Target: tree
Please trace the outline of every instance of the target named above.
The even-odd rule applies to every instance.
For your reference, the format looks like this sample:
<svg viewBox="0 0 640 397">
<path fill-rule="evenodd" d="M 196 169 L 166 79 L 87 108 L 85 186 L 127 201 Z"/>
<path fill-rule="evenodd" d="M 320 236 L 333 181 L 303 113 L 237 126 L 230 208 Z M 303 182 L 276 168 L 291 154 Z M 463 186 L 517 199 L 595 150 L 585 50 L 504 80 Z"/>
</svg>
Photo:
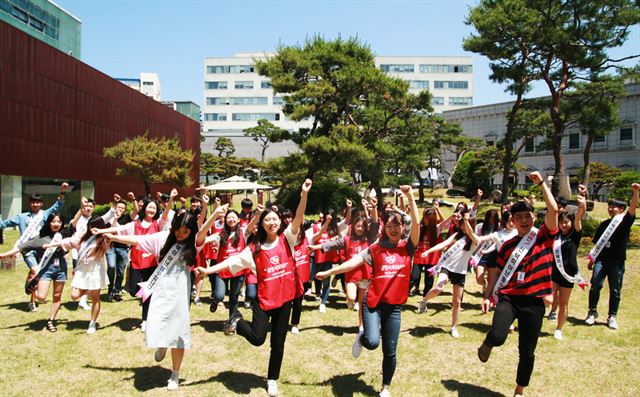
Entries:
<svg viewBox="0 0 640 397">
<path fill-rule="evenodd" d="M 628 201 L 631 197 L 632 193 L 631 184 L 640 181 L 640 172 L 636 171 L 624 171 L 615 179 L 614 186 L 609 196 L 611 198 L 613 198 Z"/>
<path fill-rule="evenodd" d="M 245 136 L 250 136 L 255 141 L 259 143 L 262 148 L 261 155 L 261 162 L 264 162 L 266 149 L 272 144 L 291 138 L 289 132 L 285 129 L 279 128 L 264 118 L 257 121 L 257 126 L 249 128 L 243 130 Z"/>
<path fill-rule="evenodd" d="M 227 137 L 219 137 L 215 143 L 215 150 L 218 151 L 218 157 L 228 157 L 232 156 L 235 152 L 235 147 L 231 139 Z"/>
<path fill-rule="evenodd" d="M 200 159 L 200 172 L 206 175 L 206 178 L 208 184 L 210 175 L 215 175 L 221 178 L 227 178 L 236 175 L 240 175 L 245 176 L 254 173 L 253 170 L 260 170 L 265 166 L 257 160 L 252 158 L 238 158 L 233 156 L 225 157 L 216 156 L 210 153 L 202 153 Z"/>
<path fill-rule="evenodd" d="M 480 148 L 483 143 L 481 139 L 467 137 L 463 135 L 457 135 L 449 140 L 445 145 L 445 150 L 446 150 L 455 155 L 455 160 L 450 174 L 447 181 L 447 188 L 450 189 L 453 187 L 453 175 L 455 174 L 461 160 L 465 154 L 472 150 Z"/>
<path fill-rule="evenodd" d="M 123 141 L 111 147 L 103 149 L 104 158 L 120 160 L 124 165 L 116 169 L 116 175 L 133 176 L 144 182 L 145 194 L 151 194 L 151 184 L 160 183 L 169 183 L 184 187 L 194 184 L 190 176 L 195 153 L 189 150 L 183 150 L 177 137 L 171 138 L 159 138 L 149 137 L 148 131 L 143 134 Z"/>
<path fill-rule="evenodd" d="M 598 196 L 599 191 L 603 188 L 613 186 L 617 177 L 620 176 L 621 172 L 618 168 L 610 166 L 604 163 L 598 162 L 590 163 L 591 177 L 590 175 L 589 185 L 584 186 L 591 186 L 591 196 Z M 588 167 L 584 166 L 578 169 L 578 175 L 582 176 L 581 181 L 573 181 L 576 182 L 584 183 L 584 173 L 587 168 Z"/>
<path fill-rule="evenodd" d="M 495 147 L 490 146 L 479 150 L 467 151 L 460 160 L 458 166 L 452 176 L 452 181 L 454 185 L 463 186 L 466 193 L 470 196 L 479 188 L 486 192 L 490 192 L 493 187 L 492 179 L 494 175 L 499 172 L 501 165 L 501 161 Z"/>
<path fill-rule="evenodd" d="M 588 81 L 612 68 L 618 68 L 621 61 L 640 56 L 636 54 L 619 59 L 611 59 L 606 50 L 620 46 L 627 40 L 631 26 L 640 22 L 640 7 L 632 0 L 603 0 L 587 1 L 563 0 L 543 2 L 532 0 L 482 0 L 471 11 L 471 15 L 477 13 L 479 20 L 493 20 L 492 24 L 474 24 L 480 36 L 488 36 L 501 46 L 526 47 L 526 53 L 520 51 L 526 58 L 527 73 L 536 80 L 541 80 L 548 87 L 551 98 L 549 112 L 554 128 L 551 140 L 555 165 L 552 193 L 558 196 L 561 182 L 564 178 L 564 161 L 561 144 L 566 121 L 561 110 L 562 99 L 577 81 Z M 496 54 L 495 59 L 507 63 L 509 59 L 502 54 Z M 515 17 L 516 23 L 507 23 Z M 563 190 L 562 195 L 569 194 Z"/>
</svg>

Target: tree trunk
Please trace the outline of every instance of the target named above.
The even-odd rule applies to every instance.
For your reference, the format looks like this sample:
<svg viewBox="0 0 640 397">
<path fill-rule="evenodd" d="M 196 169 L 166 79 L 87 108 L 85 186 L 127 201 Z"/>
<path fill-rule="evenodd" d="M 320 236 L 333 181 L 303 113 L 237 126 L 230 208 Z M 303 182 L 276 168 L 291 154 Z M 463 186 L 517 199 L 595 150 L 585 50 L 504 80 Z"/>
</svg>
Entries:
<svg viewBox="0 0 640 397">
<path fill-rule="evenodd" d="M 145 192 L 145 195 L 150 196 L 151 194 L 151 189 L 150 184 L 147 180 L 143 180 Z"/>
<path fill-rule="evenodd" d="M 506 132 L 504 138 L 505 156 L 503 160 L 503 170 L 501 188 L 502 195 L 500 199 L 501 203 L 506 203 L 509 192 L 509 180 L 511 169 L 515 161 L 513 154 L 513 130 L 517 113 L 522 103 L 523 93 L 519 92 L 509 115 Z"/>
<path fill-rule="evenodd" d="M 419 182 L 419 197 L 418 202 L 422 203 L 425 199 L 424 192 L 424 180 L 421 176 L 419 171 L 414 171 L 415 175 Z"/>
<path fill-rule="evenodd" d="M 262 145 L 261 158 L 261 162 L 264 163 L 265 155 L 265 154 L 267 147 L 265 144 L 263 147 Z"/>
<path fill-rule="evenodd" d="M 449 176 L 447 180 L 447 189 L 452 189 L 453 187 L 452 181 L 453 175 L 454 175 L 460 160 L 468 150 L 465 149 L 460 152 L 457 156 L 450 175 Z"/>
<path fill-rule="evenodd" d="M 595 136 L 594 134 L 589 134 L 587 141 L 584 148 L 583 155 L 584 165 L 583 169 L 584 169 L 582 180 L 582 184 L 585 186 L 588 186 L 590 178 L 590 152 Z"/>
</svg>

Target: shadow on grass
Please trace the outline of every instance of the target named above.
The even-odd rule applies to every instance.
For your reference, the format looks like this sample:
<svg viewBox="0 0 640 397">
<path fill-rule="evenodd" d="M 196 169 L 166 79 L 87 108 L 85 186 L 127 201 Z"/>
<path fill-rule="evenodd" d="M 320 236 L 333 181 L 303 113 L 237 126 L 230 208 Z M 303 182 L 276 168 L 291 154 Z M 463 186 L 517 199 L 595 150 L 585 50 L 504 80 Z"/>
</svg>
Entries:
<svg viewBox="0 0 640 397">
<path fill-rule="evenodd" d="M 21 328 L 25 330 L 36 331 L 40 331 L 46 328 L 47 321 L 48 320 L 43 318 L 41 319 L 35 320 L 31 322 L 22 324 L 18 324 L 2 328 L 3 329 L 16 329 Z M 59 326 L 59 320 L 55 325 Z"/>
<path fill-rule="evenodd" d="M 573 325 L 588 327 L 597 326 L 607 326 L 606 320 L 605 316 L 604 321 L 598 322 L 597 322 L 593 325 L 589 325 L 585 323 L 585 319 L 583 318 L 571 317 L 567 317 L 567 322 Z"/>
<path fill-rule="evenodd" d="M 123 331 L 131 331 L 140 327 L 141 319 L 139 318 L 134 318 L 128 317 L 130 318 L 124 318 L 103 327 L 103 328 L 116 327 Z"/>
<path fill-rule="evenodd" d="M 186 383 L 184 383 L 185 386 L 205 384 L 215 382 L 220 383 L 226 387 L 231 392 L 237 395 L 245 395 L 250 393 L 252 389 L 264 389 L 266 386 L 266 380 L 262 377 L 250 373 L 230 371 L 225 371 L 204 380 L 197 381 Z"/>
<path fill-rule="evenodd" d="M 135 389 L 139 391 L 147 391 L 158 388 L 165 388 L 167 384 L 167 381 L 171 375 L 171 370 L 159 366 L 141 367 L 102 367 L 89 365 L 85 365 L 85 368 L 93 369 L 112 372 L 133 372 L 133 375 L 123 379 L 125 380 L 129 380 L 133 379 Z"/>
<path fill-rule="evenodd" d="M 491 329 L 491 325 L 489 324 L 478 323 L 466 322 L 468 323 L 464 323 L 460 324 L 460 327 L 463 327 L 478 331 L 482 333 L 486 333 Z"/>
<path fill-rule="evenodd" d="M 227 320 L 200 320 L 196 322 L 192 322 L 191 326 L 197 326 L 202 327 L 205 331 L 210 333 L 217 332 L 223 332 L 224 324 Z"/>
<path fill-rule="evenodd" d="M 407 332 L 412 336 L 420 338 L 440 333 L 447 333 L 444 329 L 438 327 L 428 326 L 419 326 L 414 328 L 407 331 L 402 332 Z"/>
<path fill-rule="evenodd" d="M 17 302 L 0 305 L 0 308 L 6 308 L 23 312 L 29 312 L 29 310 L 28 306 L 29 302 L 26 300 L 23 302 Z"/>
<path fill-rule="evenodd" d="M 484 294 L 483 295 L 482 291 L 469 291 L 465 290 L 464 293 L 466 295 L 470 295 L 477 298 L 483 298 Z"/>
<path fill-rule="evenodd" d="M 445 380 L 441 380 L 441 382 L 446 389 L 453 392 L 457 392 L 459 397 L 505 397 L 505 395 L 497 392 L 495 392 L 486 388 L 466 383 L 463 383 L 456 380 L 450 379 Z"/>
<path fill-rule="evenodd" d="M 353 335 L 357 334 L 358 328 L 355 326 L 343 327 L 332 325 L 319 325 L 321 326 L 310 327 L 306 327 L 302 330 L 309 331 L 314 329 L 318 329 L 336 336 L 342 336 L 346 334 Z"/>
<path fill-rule="evenodd" d="M 338 397 L 352 397 L 355 395 L 366 395 L 370 396 L 377 395 L 377 391 L 372 386 L 367 384 L 359 378 L 365 373 L 361 372 L 354 374 L 337 375 L 320 383 L 295 383 L 285 382 L 285 383 L 296 386 L 330 386 L 332 389 L 332 395 Z"/>
</svg>

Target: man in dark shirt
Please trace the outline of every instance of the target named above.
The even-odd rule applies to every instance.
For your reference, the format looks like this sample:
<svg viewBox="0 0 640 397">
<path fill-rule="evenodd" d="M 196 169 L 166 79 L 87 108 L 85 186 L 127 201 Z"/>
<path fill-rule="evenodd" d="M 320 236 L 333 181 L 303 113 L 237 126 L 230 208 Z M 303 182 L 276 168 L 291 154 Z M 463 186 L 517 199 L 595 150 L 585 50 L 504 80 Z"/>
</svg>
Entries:
<svg viewBox="0 0 640 397">
<path fill-rule="evenodd" d="M 617 330 L 618 326 L 616 318 L 621 298 L 621 291 L 625 266 L 627 244 L 629 239 L 631 228 L 634 222 L 640 188 L 640 183 L 631 184 L 632 195 L 628 210 L 602 250 L 593 260 L 591 286 L 589 293 L 589 311 L 585 322 L 590 325 L 594 324 L 598 315 L 597 310 L 600 294 L 605 278 L 608 278 L 609 290 L 609 307 L 607 324 L 610 329 Z M 609 200 L 608 213 L 611 218 L 617 215 L 624 213 L 626 205 L 625 201 L 615 200 Z M 613 219 L 608 219 L 600 224 L 593 238 L 594 243 L 598 241 Z"/>
<path fill-rule="evenodd" d="M 113 243 L 111 248 L 106 253 L 106 257 L 108 266 L 107 273 L 109 281 L 108 290 L 108 300 L 122 301 L 121 291 L 125 272 L 129 257 L 129 246 L 119 243 Z M 129 223 L 131 219 L 126 210 L 127 208 L 125 201 L 119 201 L 115 203 L 116 220 L 117 224 L 122 225 Z"/>
</svg>

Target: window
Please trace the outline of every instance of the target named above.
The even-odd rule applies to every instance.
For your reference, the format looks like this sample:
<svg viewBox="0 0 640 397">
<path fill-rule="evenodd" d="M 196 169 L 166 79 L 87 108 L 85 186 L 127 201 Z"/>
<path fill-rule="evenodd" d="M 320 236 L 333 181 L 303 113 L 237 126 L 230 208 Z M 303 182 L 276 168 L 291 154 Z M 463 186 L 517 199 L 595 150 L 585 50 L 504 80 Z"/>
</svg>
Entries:
<svg viewBox="0 0 640 397">
<path fill-rule="evenodd" d="M 631 144 L 633 140 L 633 129 L 630 127 L 622 127 L 624 128 L 620 128 L 620 143 L 623 144 Z"/>
<path fill-rule="evenodd" d="M 535 148 L 535 144 L 534 139 L 531 138 L 526 140 L 525 148 L 525 152 L 534 152 Z"/>
<path fill-rule="evenodd" d="M 262 119 L 266 119 L 270 121 L 276 121 L 280 119 L 280 113 L 232 113 L 232 121 L 256 121 Z"/>
<path fill-rule="evenodd" d="M 472 101 L 472 97 L 449 97 L 449 105 L 472 105 L 473 99 Z"/>
<path fill-rule="evenodd" d="M 413 73 L 414 71 L 414 65 L 412 64 L 381 64 L 380 67 L 381 70 L 388 73 Z"/>
<path fill-rule="evenodd" d="M 227 114 L 225 113 L 205 113 L 204 116 L 205 116 L 204 120 L 207 121 L 226 121 L 227 119 Z"/>
<path fill-rule="evenodd" d="M 272 102 L 273 105 L 282 105 L 284 102 L 283 97 L 279 96 L 274 96 Z"/>
<path fill-rule="evenodd" d="M 223 65 L 219 66 L 207 66 L 207 73 L 210 74 L 216 74 L 220 73 L 225 74 L 229 73 L 229 66 L 226 66 Z"/>
<path fill-rule="evenodd" d="M 227 82 L 225 81 L 207 81 L 209 82 L 205 82 L 205 89 L 227 89 Z"/>
<path fill-rule="evenodd" d="M 444 105 L 444 97 L 433 97 L 432 100 L 432 105 Z"/>
<path fill-rule="evenodd" d="M 148 86 L 153 86 L 154 84 L 153 82 L 149 81 L 145 81 L 144 80 L 143 85 Z"/>
<path fill-rule="evenodd" d="M 600 145 L 604 145 L 605 143 L 605 136 L 596 136 L 594 139 L 594 144 Z"/>
<path fill-rule="evenodd" d="M 413 81 L 409 81 L 409 88 L 411 89 L 415 89 L 424 90 L 429 88 L 429 84 L 428 80 L 411 80 Z"/>
<path fill-rule="evenodd" d="M 492 140 L 487 140 L 486 142 L 486 146 L 495 146 L 495 142 Z"/>
<path fill-rule="evenodd" d="M 229 73 L 253 73 L 255 68 L 251 65 L 233 65 L 229 67 Z"/>
<path fill-rule="evenodd" d="M 222 97 L 207 97 L 206 100 L 206 104 L 209 105 L 226 105 L 230 104 L 229 99 L 230 98 Z"/>
<path fill-rule="evenodd" d="M 437 79 L 434 83 L 434 88 L 439 89 L 468 89 L 468 81 L 437 81 Z"/>
<path fill-rule="evenodd" d="M 236 90 L 237 89 L 253 89 L 254 87 L 253 81 L 236 81 L 234 86 Z"/>
<path fill-rule="evenodd" d="M 570 133 L 569 136 L 569 149 L 579 149 L 580 147 L 580 134 L 578 133 Z"/>
<path fill-rule="evenodd" d="M 459 65 L 437 64 L 420 64 L 419 67 L 419 71 L 423 73 L 472 73 L 472 65 Z"/>
<path fill-rule="evenodd" d="M 272 87 L 270 81 L 264 80 L 262 81 L 261 82 L 261 88 L 264 89 L 271 89 Z"/>
<path fill-rule="evenodd" d="M 266 97 L 232 97 L 231 99 L 230 97 L 231 103 L 231 104 L 236 105 L 267 105 L 268 103 L 268 98 Z"/>
</svg>

